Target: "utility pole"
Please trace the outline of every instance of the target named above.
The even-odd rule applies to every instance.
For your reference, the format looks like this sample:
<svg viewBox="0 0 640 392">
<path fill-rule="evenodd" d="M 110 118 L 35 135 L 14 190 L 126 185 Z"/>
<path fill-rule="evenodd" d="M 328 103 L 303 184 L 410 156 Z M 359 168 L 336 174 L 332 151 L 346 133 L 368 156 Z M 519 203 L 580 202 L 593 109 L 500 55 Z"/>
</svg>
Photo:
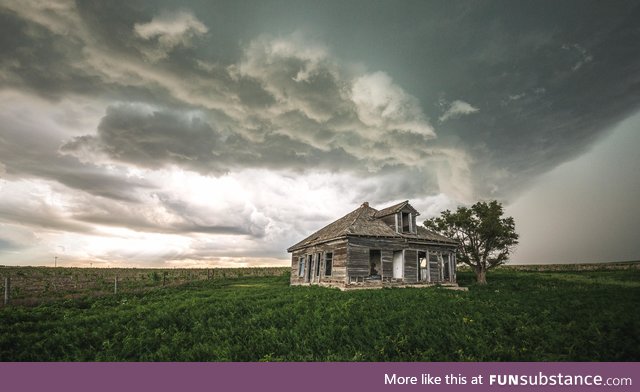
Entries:
<svg viewBox="0 0 640 392">
<path fill-rule="evenodd" d="M 10 277 L 6 276 L 8 277 L 5 277 L 4 284 L 5 285 L 4 289 L 4 304 L 5 306 L 9 304 L 10 300 L 10 291 L 11 293 L 10 286 L 11 282 L 10 281 Z"/>
</svg>

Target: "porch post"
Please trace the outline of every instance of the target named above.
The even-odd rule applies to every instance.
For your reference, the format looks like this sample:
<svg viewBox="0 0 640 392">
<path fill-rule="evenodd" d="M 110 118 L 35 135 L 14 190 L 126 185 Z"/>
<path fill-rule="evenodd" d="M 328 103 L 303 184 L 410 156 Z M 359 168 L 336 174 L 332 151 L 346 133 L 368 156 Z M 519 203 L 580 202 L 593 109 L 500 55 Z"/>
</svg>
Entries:
<svg viewBox="0 0 640 392">
<path fill-rule="evenodd" d="M 453 256 L 451 253 L 449 257 L 450 271 L 450 282 L 453 283 L 455 282 L 455 276 L 454 265 Z"/>
<path fill-rule="evenodd" d="M 456 271 L 457 272 L 456 264 L 457 266 L 456 253 L 454 252 L 451 253 L 452 262 L 453 280 L 454 283 L 458 282 L 457 281 Z"/>
<path fill-rule="evenodd" d="M 430 269 L 430 260 L 429 251 L 427 248 L 426 252 L 426 256 L 427 276 L 427 282 L 429 283 L 431 282 Z"/>
</svg>

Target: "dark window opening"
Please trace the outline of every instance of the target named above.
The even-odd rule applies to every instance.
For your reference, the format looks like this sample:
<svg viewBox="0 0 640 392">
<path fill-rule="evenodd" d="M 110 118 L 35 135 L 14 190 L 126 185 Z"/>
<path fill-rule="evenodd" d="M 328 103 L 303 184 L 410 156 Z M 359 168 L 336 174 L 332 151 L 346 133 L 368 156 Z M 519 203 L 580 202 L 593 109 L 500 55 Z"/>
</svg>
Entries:
<svg viewBox="0 0 640 392">
<path fill-rule="evenodd" d="M 306 282 L 310 282 L 312 280 L 313 268 L 313 256 L 314 255 L 310 254 L 308 255 L 307 256 L 307 267 Z"/>
<path fill-rule="evenodd" d="M 429 266 L 430 278 L 432 282 L 441 282 L 440 274 L 441 276 L 441 268 L 440 257 L 439 253 L 433 252 L 429 252 Z"/>
<path fill-rule="evenodd" d="M 442 257 L 443 261 L 443 265 L 444 269 L 443 272 L 443 276 L 444 280 L 449 281 L 451 280 L 451 275 L 449 259 L 449 255 L 444 253 Z"/>
<path fill-rule="evenodd" d="M 331 276 L 332 274 L 332 259 L 333 255 L 332 252 L 326 252 L 325 255 L 325 270 L 324 272 L 325 276 Z"/>
<path fill-rule="evenodd" d="M 426 252 L 422 251 L 418 251 L 418 281 L 426 281 L 428 277 L 427 267 L 428 268 L 427 256 Z"/>
<path fill-rule="evenodd" d="M 410 214 L 408 213 L 403 212 L 401 215 L 402 225 L 402 231 L 403 233 L 407 233 L 410 232 Z"/>
<path fill-rule="evenodd" d="M 300 277 L 304 277 L 305 267 L 305 257 L 303 256 L 301 257 L 299 257 L 299 265 L 298 276 Z"/>
<path fill-rule="evenodd" d="M 317 253 L 316 258 L 316 266 L 315 276 L 318 277 L 320 276 L 320 270 L 321 272 L 320 265 L 321 261 L 322 253 Z"/>
<path fill-rule="evenodd" d="M 373 249 L 369 251 L 369 260 L 370 268 L 369 279 L 381 279 L 381 273 L 382 269 L 381 262 L 381 251 Z"/>
</svg>

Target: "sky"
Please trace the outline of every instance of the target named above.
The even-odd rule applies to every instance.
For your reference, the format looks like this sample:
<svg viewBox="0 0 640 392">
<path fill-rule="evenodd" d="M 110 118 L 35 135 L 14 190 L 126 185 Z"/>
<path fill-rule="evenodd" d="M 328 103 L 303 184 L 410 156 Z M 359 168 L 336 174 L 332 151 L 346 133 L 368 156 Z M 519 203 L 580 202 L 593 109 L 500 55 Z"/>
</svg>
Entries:
<svg viewBox="0 0 640 392">
<path fill-rule="evenodd" d="M 7 1 L 0 3 L 0 265 L 53 265 L 55 257 L 62 266 L 193 267 L 275 266 L 289 264 L 286 248 L 367 201 L 377 209 L 408 199 L 425 219 L 476 201 L 497 199 L 514 218 L 521 242 L 512 257 L 512 263 L 551 263 L 640 260 L 640 207 L 640 153 L 640 4 L 636 1 L 305 1 Z"/>
</svg>

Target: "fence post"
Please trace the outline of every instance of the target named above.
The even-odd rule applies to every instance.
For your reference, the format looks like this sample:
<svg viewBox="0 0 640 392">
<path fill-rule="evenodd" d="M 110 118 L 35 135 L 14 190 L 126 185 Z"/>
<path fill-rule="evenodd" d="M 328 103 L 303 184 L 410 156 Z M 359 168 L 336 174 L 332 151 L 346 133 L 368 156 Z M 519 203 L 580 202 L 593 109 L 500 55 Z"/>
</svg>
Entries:
<svg viewBox="0 0 640 392">
<path fill-rule="evenodd" d="M 209 269 L 207 269 L 207 280 L 210 280 L 211 278 L 211 270 Z"/>
<path fill-rule="evenodd" d="M 4 282 L 5 289 L 4 292 L 4 305 L 8 305 L 10 301 L 10 277 L 6 276 Z"/>
<path fill-rule="evenodd" d="M 114 282 L 114 294 L 117 294 L 118 290 L 118 277 L 116 274 Z"/>
<path fill-rule="evenodd" d="M 167 273 L 168 272 L 164 271 L 163 274 L 162 286 L 164 287 L 166 285 L 166 281 Z"/>
</svg>

